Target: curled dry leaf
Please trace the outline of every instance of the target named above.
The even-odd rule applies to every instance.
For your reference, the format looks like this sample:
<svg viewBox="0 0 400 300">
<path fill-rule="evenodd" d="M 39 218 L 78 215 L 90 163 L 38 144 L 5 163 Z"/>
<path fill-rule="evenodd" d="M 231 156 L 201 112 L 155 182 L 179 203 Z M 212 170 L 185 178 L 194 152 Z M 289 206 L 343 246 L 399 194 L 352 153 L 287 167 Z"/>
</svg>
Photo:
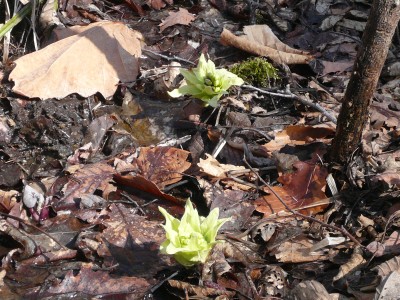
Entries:
<svg viewBox="0 0 400 300">
<path fill-rule="evenodd" d="M 71 30 L 78 33 L 60 40 L 36 52 L 24 56 L 15 61 L 16 65 L 9 78 L 16 83 L 12 91 L 28 97 L 37 97 L 42 99 L 53 98 L 62 98 L 73 93 L 77 93 L 84 97 L 100 92 L 105 98 L 113 96 L 119 81 L 125 82 L 135 80 L 139 71 L 138 59 L 141 54 L 141 42 L 143 38 L 140 32 L 130 30 L 124 23 L 114 22 L 99 22 L 84 27 L 80 26 L 75 26 L 68 30 L 67 36 L 71 34 Z"/>
<path fill-rule="evenodd" d="M 133 176 L 131 175 L 127 175 L 123 176 L 119 174 L 114 175 L 114 179 L 116 183 L 121 185 L 128 186 L 158 197 L 158 198 L 167 200 L 179 205 L 184 205 L 184 202 L 173 196 L 162 192 L 156 184 L 148 179 L 140 175 Z"/>
<path fill-rule="evenodd" d="M 195 16 L 188 12 L 189 11 L 183 8 L 179 8 L 179 12 L 169 12 L 169 16 L 159 25 L 160 27 L 160 32 L 162 32 L 167 28 L 169 27 L 177 24 L 188 25 L 193 21 L 195 20 Z"/>
<path fill-rule="evenodd" d="M 0 211 L 8 213 L 17 202 L 17 198 L 19 194 L 19 192 L 14 190 L 7 191 L 5 190 L 0 190 Z"/>
<path fill-rule="evenodd" d="M 210 155 L 206 154 L 207 158 L 205 159 L 200 159 L 200 162 L 196 165 L 198 165 L 201 171 L 213 177 L 220 178 L 226 178 L 227 176 L 226 172 L 234 170 L 244 170 L 246 169 L 242 166 L 237 166 L 229 164 L 222 164 L 220 163 L 214 158 Z"/>
<path fill-rule="evenodd" d="M 281 42 L 267 25 L 253 25 L 249 26 L 245 26 L 243 30 L 246 35 L 237 36 L 225 28 L 221 34 L 220 42 L 225 45 L 229 45 L 250 53 L 262 56 L 266 56 L 275 62 L 281 64 L 281 63 L 288 64 L 305 64 L 314 58 L 307 52 L 292 48 Z"/>
</svg>

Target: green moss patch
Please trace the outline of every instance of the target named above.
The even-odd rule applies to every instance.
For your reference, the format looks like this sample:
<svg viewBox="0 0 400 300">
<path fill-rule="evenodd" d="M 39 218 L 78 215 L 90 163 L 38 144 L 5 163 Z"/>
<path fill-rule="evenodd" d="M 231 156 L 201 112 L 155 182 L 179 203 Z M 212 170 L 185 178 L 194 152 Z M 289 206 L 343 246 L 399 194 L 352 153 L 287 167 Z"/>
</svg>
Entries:
<svg viewBox="0 0 400 300">
<path fill-rule="evenodd" d="M 270 87 L 272 83 L 276 80 L 280 78 L 278 74 L 278 70 L 270 63 L 266 59 L 258 57 L 254 57 L 248 59 L 240 64 L 236 64 L 229 70 L 233 73 L 240 77 L 246 82 L 254 86 L 261 87 Z"/>
</svg>

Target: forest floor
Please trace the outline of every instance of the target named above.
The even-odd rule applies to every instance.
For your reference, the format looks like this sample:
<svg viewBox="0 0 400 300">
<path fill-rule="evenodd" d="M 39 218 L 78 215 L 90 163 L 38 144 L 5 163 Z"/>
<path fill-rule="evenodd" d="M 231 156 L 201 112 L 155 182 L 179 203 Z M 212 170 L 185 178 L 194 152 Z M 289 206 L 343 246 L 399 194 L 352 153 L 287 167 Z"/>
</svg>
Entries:
<svg viewBox="0 0 400 300">
<path fill-rule="evenodd" d="M 33 29 L 26 20 L 20 23 L 0 47 L 3 62 L 0 66 L 0 258 L 0 299 L 379 299 L 398 299 L 400 283 L 399 189 L 400 185 L 400 35 L 397 29 L 370 108 L 370 117 L 359 147 L 343 166 L 330 163 L 328 156 L 331 140 L 335 135 L 336 121 L 368 16 L 371 1 L 231 1 L 223 0 L 197 1 L 149 0 L 71 1 L 61 0 L 58 14 L 53 15 L 43 8 Z M 178 219 L 182 216 L 188 198 L 204 217 L 217 207 L 221 218 L 231 218 L 219 229 L 218 242 L 204 262 L 191 267 L 183 267 L 170 255 L 159 253 L 160 246 L 166 239 L 160 206 Z M 238 73 L 246 83 L 229 89 L 215 108 L 191 97 L 172 98 L 167 93 L 183 83 L 179 68 L 193 70 L 202 54 L 219 68 Z M 35 51 L 34 44 L 41 45 L 41 50 Z"/>
</svg>

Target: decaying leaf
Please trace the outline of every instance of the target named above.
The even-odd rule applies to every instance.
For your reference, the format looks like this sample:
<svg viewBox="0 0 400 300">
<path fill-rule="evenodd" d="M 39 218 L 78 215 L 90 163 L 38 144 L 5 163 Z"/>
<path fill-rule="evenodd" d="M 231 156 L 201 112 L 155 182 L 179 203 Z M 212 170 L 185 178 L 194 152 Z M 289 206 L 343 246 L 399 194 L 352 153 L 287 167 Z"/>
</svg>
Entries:
<svg viewBox="0 0 400 300">
<path fill-rule="evenodd" d="M 189 11 L 183 8 L 179 8 L 179 11 L 175 12 L 169 12 L 169 16 L 159 25 L 160 27 L 160 32 L 162 32 L 167 28 L 169 27 L 177 24 L 188 25 L 193 21 L 195 20 L 195 16 L 188 12 Z"/>
<path fill-rule="evenodd" d="M 205 297 L 218 295 L 221 296 L 225 296 L 228 298 L 235 296 L 235 292 L 215 288 L 207 287 L 196 286 L 182 281 L 172 280 L 168 280 L 168 283 L 173 287 L 183 290 L 187 291 L 189 294 L 193 294 L 201 297 Z"/>
<path fill-rule="evenodd" d="M 150 282 L 142 278 L 125 276 L 111 277 L 108 271 L 93 270 L 93 266 L 89 264 L 86 264 L 77 272 L 73 270 L 68 271 L 63 280 L 57 284 L 52 285 L 45 289 L 41 295 L 44 297 L 55 297 L 58 295 L 64 295 L 70 293 L 84 297 L 93 296 L 115 294 L 128 294 L 136 299 L 142 298 L 148 288 L 151 284 Z"/>
<path fill-rule="evenodd" d="M 84 97 L 100 92 L 106 99 L 114 94 L 119 81 L 125 82 L 135 80 L 139 70 L 138 58 L 141 54 L 141 42 L 143 38 L 140 32 L 130 30 L 124 23 L 112 22 L 98 22 L 85 27 L 75 26 L 68 30 L 69 35 L 71 31 L 79 33 L 60 40 L 36 52 L 24 56 L 15 61 L 16 65 L 9 78 L 16 83 L 12 91 L 28 97 L 45 99 L 50 98 L 61 98 L 73 93 L 77 93 Z"/>
<path fill-rule="evenodd" d="M 372 271 L 376 271 L 380 277 L 384 277 L 394 271 L 398 271 L 400 268 L 400 256 L 396 256 L 376 266 L 372 269 Z"/>
<path fill-rule="evenodd" d="M 275 62 L 281 64 L 281 63 L 288 64 L 304 64 L 313 59 L 313 56 L 308 53 L 309 52 L 299 50 L 292 48 L 281 42 L 267 25 L 253 25 L 249 26 L 245 26 L 243 30 L 246 35 L 240 36 L 236 36 L 228 30 L 224 29 L 219 40 L 222 44 L 232 46 L 253 54 L 263 56 L 267 56 Z"/>
<path fill-rule="evenodd" d="M 339 280 L 353 272 L 354 272 L 362 268 L 366 261 L 363 256 L 360 247 L 357 247 L 352 254 L 351 258 L 345 263 L 341 265 L 338 274 L 332 279 L 335 281 Z"/>
<path fill-rule="evenodd" d="M 63 186 L 63 196 L 61 199 L 53 198 L 53 205 L 56 210 L 77 208 L 77 202 L 74 200 L 84 194 L 91 194 L 98 190 L 103 192 L 103 196 L 107 197 L 108 193 L 116 189 L 110 182 L 115 172 L 114 168 L 107 164 L 102 162 L 86 165 L 85 166 L 77 170 L 71 175 L 67 177 L 61 177 L 58 179 L 59 183 L 56 182 L 55 185 L 62 185 L 61 181 L 67 181 Z"/>
<path fill-rule="evenodd" d="M 384 277 L 381 283 L 376 289 L 377 293 L 374 299 L 380 300 L 389 299 L 397 299 L 400 293 L 400 291 L 398 283 L 400 280 L 400 272 L 396 271 L 391 272 L 388 276 Z"/>
<path fill-rule="evenodd" d="M 281 262 L 288 263 L 301 263 L 314 261 L 318 260 L 322 260 L 327 259 L 328 255 L 322 251 L 310 253 L 309 249 L 310 250 L 314 244 L 313 245 L 313 241 L 302 235 L 297 237 L 280 244 L 277 248 L 273 250 L 271 254 L 274 254 L 277 260 Z"/>
</svg>

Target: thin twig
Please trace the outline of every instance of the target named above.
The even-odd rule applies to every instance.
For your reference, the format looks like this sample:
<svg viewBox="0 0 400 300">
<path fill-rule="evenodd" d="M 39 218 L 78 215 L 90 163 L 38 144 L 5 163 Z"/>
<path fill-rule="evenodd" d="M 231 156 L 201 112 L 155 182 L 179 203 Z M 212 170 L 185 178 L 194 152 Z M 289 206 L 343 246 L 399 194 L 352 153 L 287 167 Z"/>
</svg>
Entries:
<svg viewBox="0 0 400 300">
<path fill-rule="evenodd" d="M 146 49 L 142 49 L 143 52 L 146 52 L 152 54 L 161 58 L 168 61 L 179 61 L 193 65 L 197 65 L 195 63 L 189 60 L 175 56 L 170 57 L 168 56 L 163 55 L 159 53 Z"/>
<path fill-rule="evenodd" d="M 285 91 L 277 92 L 273 92 L 258 88 L 251 85 L 242 85 L 241 87 L 245 88 L 252 89 L 261 93 L 279 97 L 284 98 L 292 99 L 297 101 L 305 105 L 313 108 L 317 110 L 327 117 L 329 120 L 336 124 L 337 124 L 337 119 L 333 116 L 325 109 L 320 105 L 318 104 L 300 97 L 292 93 L 288 87 Z"/>
<path fill-rule="evenodd" d="M 139 204 L 127 193 L 126 192 L 122 192 L 121 195 L 122 196 L 129 200 L 131 204 L 132 202 L 140 212 L 144 215 L 146 215 L 146 214 Z"/>
</svg>

